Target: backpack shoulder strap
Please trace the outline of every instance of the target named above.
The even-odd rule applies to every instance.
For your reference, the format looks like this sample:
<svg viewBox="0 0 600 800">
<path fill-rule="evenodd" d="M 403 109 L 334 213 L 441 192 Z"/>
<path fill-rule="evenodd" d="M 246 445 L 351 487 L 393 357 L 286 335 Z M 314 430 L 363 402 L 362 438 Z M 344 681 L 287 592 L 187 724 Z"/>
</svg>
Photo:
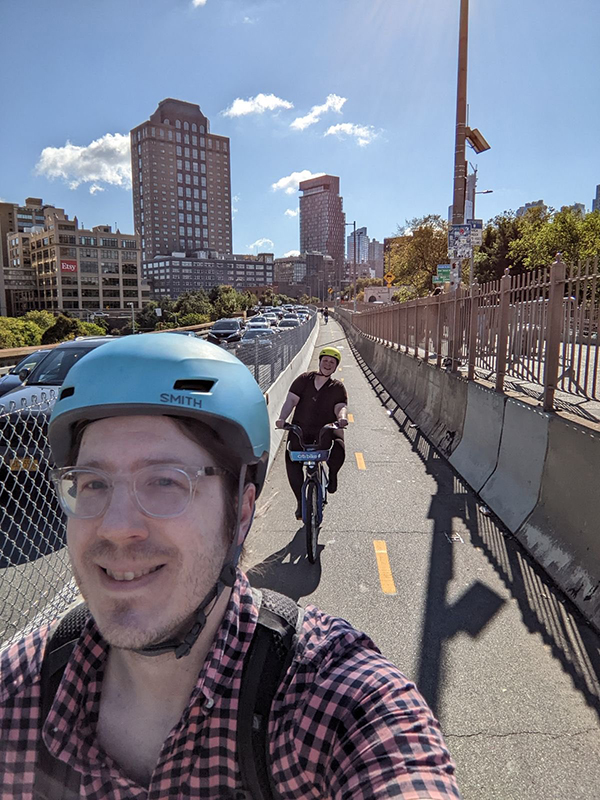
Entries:
<svg viewBox="0 0 600 800">
<path fill-rule="evenodd" d="M 268 764 L 269 744 L 267 735 L 270 710 L 276 692 L 293 659 L 304 616 L 304 610 L 292 599 L 273 591 L 252 589 L 255 602 L 259 609 L 258 623 L 244 663 L 237 724 L 237 750 L 244 789 L 253 800 L 271 800 L 277 796 Z"/>
<path fill-rule="evenodd" d="M 35 774 L 34 793 L 35 800 L 70 800 L 79 797 L 80 775 L 61 760 L 55 758 L 47 749 L 41 735 L 41 729 L 50 711 L 67 663 L 88 617 L 87 606 L 82 602 L 71 607 L 55 625 L 50 634 L 42 663 L 41 673 L 40 733 Z"/>
</svg>

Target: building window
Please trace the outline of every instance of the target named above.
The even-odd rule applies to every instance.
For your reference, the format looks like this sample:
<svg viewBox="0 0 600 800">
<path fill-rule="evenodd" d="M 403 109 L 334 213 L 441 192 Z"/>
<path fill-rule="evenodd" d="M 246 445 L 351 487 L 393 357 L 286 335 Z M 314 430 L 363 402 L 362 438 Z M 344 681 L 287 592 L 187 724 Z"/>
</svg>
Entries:
<svg viewBox="0 0 600 800">
<path fill-rule="evenodd" d="M 175 125 L 177 129 L 181 129 L 181 121 L 177 119 L 175 122 Z"/>
</svg>

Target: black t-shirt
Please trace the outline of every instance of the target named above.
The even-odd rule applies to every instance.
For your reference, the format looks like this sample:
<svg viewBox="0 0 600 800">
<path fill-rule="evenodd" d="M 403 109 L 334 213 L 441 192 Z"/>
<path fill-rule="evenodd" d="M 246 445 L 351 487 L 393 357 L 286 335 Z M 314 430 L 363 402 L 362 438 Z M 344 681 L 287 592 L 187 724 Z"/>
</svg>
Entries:
<svg viewBox="0 0 600 800">
<path fill-rule="evenodd" d="M 341 381 L 331 378 L 318 391 L 315 385 L 315 378 L 319 373 L 315 371 L 311 371 L 298 376 L 291 385 L 289 391 L 298 396 L 300 399 L 295 409 L 292 421 L 301 427 L 305 436 L 305 441 L 316 440 L 321 428 L 325 425 L 336 421 L 335 407 L 341 403 L 347 404 L 347 394 L 345 386 Z"/>
</svg>

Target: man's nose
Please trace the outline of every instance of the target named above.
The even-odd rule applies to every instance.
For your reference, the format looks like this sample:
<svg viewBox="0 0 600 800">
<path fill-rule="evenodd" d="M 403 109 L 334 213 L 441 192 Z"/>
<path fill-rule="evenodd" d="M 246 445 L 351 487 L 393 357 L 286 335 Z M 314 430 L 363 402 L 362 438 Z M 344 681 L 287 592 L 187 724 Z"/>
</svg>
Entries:
<svg viewBox="0 0 600 800">
<path fill-rule="evenodd" d="M 121 541 L 132 538 L 146 538 L 148 534 L 146 523 L 146 518 L 138 507 L 131 490 L 125 481 L 115 483 L 113 488 L 108 506 L 100 521 L 97 532 L 102 538 Z"/>
</svg>

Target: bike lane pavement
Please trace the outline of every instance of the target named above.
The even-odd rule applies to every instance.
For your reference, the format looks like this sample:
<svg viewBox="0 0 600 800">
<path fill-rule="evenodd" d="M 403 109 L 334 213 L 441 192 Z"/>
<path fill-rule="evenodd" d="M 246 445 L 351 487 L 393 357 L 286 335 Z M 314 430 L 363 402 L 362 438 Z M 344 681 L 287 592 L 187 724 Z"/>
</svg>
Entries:
<svg viewBox="0 0 600 800">
<path fill-rule="evenodd" d="M 437 715 L 458 768 L 459 784 L 465 800 L 508 800 L 562 798 L 585 800 L 597 797 L 600 780 L 600 742 L 599 711 L 600 637 L 590 630 L 508 532 L 482 512 L 475 496 L 404 416 L 360 359 L 355 357 L 338 323 L 330 319 L 328 326 L 321 324 L 311 368 L 316 370 L 318 350 L 327 344 L 339 347 L 344 357 L 336 375 L 347 387 L 352 418 L 346 434 L 346 462 L 340 473 L 338 492 L 329 498 L 319 539 L 320 555 L 316 565 L 307 562 L 304 527 L 294 519 L 294 498 L 286 480 L 283 447 L 279 451 L 259 503 L 245 564 L 254 585 L 272 588 L 343 617 L 372 637 L 383 652 L 416 682 Z"/>
</svg>

